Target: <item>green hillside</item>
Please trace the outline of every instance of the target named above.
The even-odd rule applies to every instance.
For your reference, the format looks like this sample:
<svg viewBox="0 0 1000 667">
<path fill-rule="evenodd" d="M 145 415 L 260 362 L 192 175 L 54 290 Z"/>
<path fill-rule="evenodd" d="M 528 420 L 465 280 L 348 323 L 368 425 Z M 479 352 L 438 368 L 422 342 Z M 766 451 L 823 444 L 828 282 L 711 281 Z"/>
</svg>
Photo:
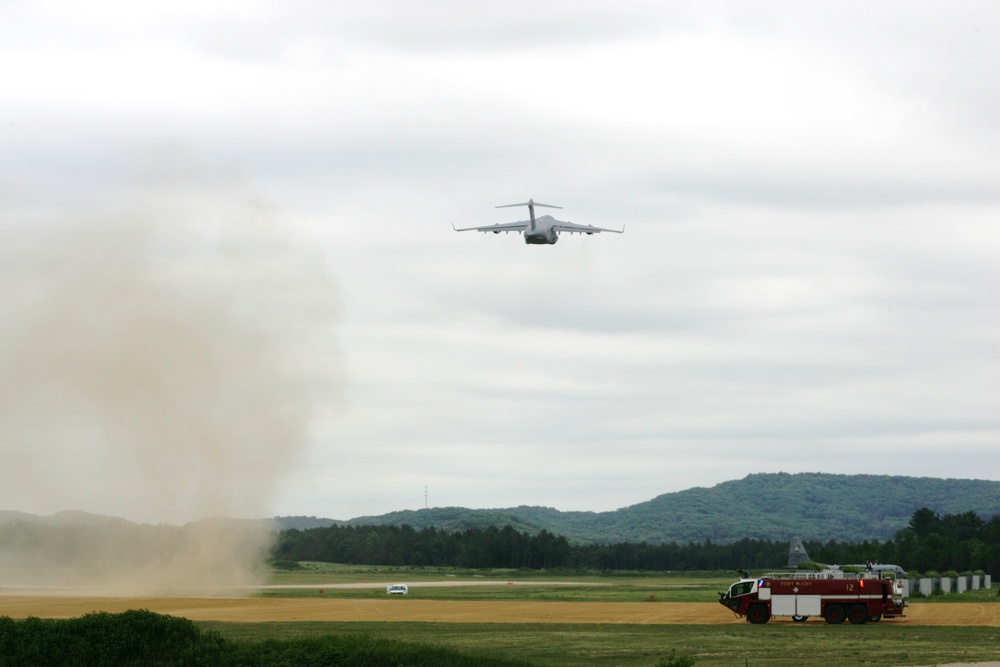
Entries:
<svg viewBox="0 0 1000 667">
<path fill-rule="evenodd" d="M 544 529 L 580 543 L 647 542 L 727 542 L 745 538 L 784 540 L 796 535 L 808 540 L 862 541 L 868 539 L 887 539 L 906 526 L 914 511 L 924 506 L 942 515 L 975 511 L 984 519 L 1000 513 L 1000 481 L 920 478 L 898 476 L 766 473 L 749 475 L 743 479 L 661 495 L 648 501 L 610 512 L 564 512 L 550 508 L 524 506 L 502 509 L 476 510 L 450 507 L 397 512 L 351 519 L 347 525 L 409 525 L 415 528 L 436 527 L 447 531 L 506 525 L 533 532 Z"/>
<path fill-rule="evenodd" d="M 727 543 L 746 538 L 783 541 L 797 535 L 808 541 L 862 541 L 868 539 L 888 539 L 907 524 L 915 511 L 925 506 L 941 516 L 975 511 L 984 520 L 1000 513 L 1000 481 L 904 477 L 900 476 L 766 473 L 749 475 L 743 479 L 666 494 L 638 504 L 608 512 L 562 511 L 547 507 L 527 506 L 499 509 L 436 508 L 395 512 L 378 516 L 364 516 L 345 521 L 308 516 L 282 517 L 260 522 L 277 531 L 292 528 L 303 530 L 334 525 L 408 525 L 416 529 L 431 527 L 450 532 L 509 526 L 520 532 L 537 533 L 543 529 L 579 544 L 705 542 Z M 26 522 L 58 527 L 109 527 L 123 530 L 132 524 L 124 519 L 66 510 L 46 518 L 20 512 L 0 510 L 0 526 L 12 528 Z M 255 522 L 233 521 L 241 525 Z"/>
</svg>

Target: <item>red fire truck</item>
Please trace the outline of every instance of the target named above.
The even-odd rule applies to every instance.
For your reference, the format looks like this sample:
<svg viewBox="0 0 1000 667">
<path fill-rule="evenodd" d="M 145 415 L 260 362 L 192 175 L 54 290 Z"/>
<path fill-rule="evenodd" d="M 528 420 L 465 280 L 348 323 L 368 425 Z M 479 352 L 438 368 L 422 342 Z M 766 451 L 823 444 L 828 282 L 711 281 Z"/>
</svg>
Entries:
<svg viewBox="0 0 1000 667">
<path fill-rule="evenodd" d="M 801 622 L 812 616 L 822 616 L 829 624 L 841 623 L 846 619 L 855 624 L 902 616 L 907 603 L 903 596 L 902 586 L 890 579 L 871 578 L 837 572 L 824 572 L 770 573 L 756 579 L 744 578 L 733 584 L 728 591 L 720 594 L 720 603 L 751 623 L 758 624 L 767 623 L 772 616 L 790 616 L 794 621 Z"/>
</svg>

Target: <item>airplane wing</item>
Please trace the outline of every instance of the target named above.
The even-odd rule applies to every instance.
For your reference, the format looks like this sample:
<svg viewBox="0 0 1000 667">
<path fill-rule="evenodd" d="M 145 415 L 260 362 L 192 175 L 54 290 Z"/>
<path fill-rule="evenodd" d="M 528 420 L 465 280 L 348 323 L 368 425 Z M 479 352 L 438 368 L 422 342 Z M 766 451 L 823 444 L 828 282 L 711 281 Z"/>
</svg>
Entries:
<svg viewBox="0 0 1000 667">
<path fill-rule="evenodd" d="M 551 228 L 561 233 L 561 232 L 591 234 L 603 232 L 620 233 L 624 233 L 624 226 L 621 230 L 596 227 L 592 225 L 583 225 L 570 222 L 556 221 Z"/>
<path fill-rule="evenodd" d="M 477 227 L 463 228 L 455 228 L 452 223 L 454 231 L 471 231 L 490 232 L 497 233 L 522 232 L 530 226 L 530 221 L 519 221 L 521 222 L 503 223 Z"/>
</svg>

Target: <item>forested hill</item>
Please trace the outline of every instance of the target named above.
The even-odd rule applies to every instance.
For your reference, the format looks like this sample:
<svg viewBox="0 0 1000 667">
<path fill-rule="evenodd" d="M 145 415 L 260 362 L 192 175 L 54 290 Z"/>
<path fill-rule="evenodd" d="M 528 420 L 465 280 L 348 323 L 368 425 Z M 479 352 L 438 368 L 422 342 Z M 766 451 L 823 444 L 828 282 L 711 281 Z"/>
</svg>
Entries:
<svg viewBox="0 0 1000 667">
<path fill-rule="evenodd" d="M 795 535 L 813 541 L 857 541 L 889 538 L 906 526 L 915 510 L 926 507 L 939 514 L 958 514 L 973 510 L 986 520 L 1000 512 L 1000 481 L 923 478 L 896 476 L 768 473 L 753 474 L 739 480 L 665 494 L 639 504 L 609 512 L 564 512 L 550 508 L 525 506 L 504 509 L 476 510 L 460 508 L 435 508 L 356 518 L 345 523 L 349 525 L 409 525 L 415 528 L 435 527 L 446 531 L 509 525 L 521 531 L 535 532 L 544 529 L 579 543 L 650 542 L 725 542 L 746 538 L 783 541 Z"/>
<path fill-rule="evenodd" d="M 416 529 L 432 527 L 449 532 L 509 526 L 520 532 L 537 533 L 543 529 L 579 544 L 702 542 L 726 543 L 746 538 L 783 541 L 797 535 L 808 541 L 858 542 L 869 539 L 887 540 L 908 524 L 914 512 L 925 507 L 942 516 L 974 511 L 985 521 L 1000 513 L 1000 481 L 921 478 L 894 476 L 766 473 L 749 475 L 743 479 L 661 495 L 651 500 L 610 512 L 561 511 L 547 507 L 524 506 L 502 509 L 435 508 L 355 518 L 347 521 L 309 517 L 278 517 L 265 523 L 275 529 L 305 529 L 334 525 L 408 525 Z M 130 523 L 123 519 L 69 511 L 46 517 L 0 510 L 0 526 L 27 521 L 60 526 L 89 526 Z"/>
</svg>

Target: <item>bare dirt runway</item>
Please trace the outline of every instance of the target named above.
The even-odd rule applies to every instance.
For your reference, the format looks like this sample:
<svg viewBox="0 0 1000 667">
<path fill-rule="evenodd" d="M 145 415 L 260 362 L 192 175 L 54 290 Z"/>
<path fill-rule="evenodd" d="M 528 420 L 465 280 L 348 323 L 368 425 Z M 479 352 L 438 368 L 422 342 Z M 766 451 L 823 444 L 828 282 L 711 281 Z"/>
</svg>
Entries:
<svg viewBox="0 0 1000 667">
<path fill-rule="evenodd" d="M 254 622 L 277 621 L 401 621 L 469 623 L 696 624 L 741 624 L 745 622 L 715 603 L 629 602 L 449 601 L 397 597 L 373 600 L 369 599 L 156 597 L 73 597 L 22 595 L 0 596 L 0 616 L 12 617 L 71 618 L 98 611 L 116 613 L 132 609 L 143 609 L 187 618 L 194 621 Z M 906 618 L 883 620 L 884 624 L 925 625 L 954 625 L 1000 627 L 1000 603 L 934 603 L 914 605 L 908 609 Z M 772 622 L 791 622 L 782 618 Z"/>
</svg>

